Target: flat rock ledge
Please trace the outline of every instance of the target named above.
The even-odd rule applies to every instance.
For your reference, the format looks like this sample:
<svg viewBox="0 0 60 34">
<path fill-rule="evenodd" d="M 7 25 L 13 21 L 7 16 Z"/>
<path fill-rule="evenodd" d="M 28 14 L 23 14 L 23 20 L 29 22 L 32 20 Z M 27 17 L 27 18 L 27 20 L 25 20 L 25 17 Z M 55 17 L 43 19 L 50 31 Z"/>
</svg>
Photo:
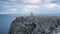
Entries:
<svg viewBox="0 0 60 34">
<path fill-rule="evenodd" d="M 8 34 L 58 34 L 60 31 L 60 17 L 58 16 L 19 16 L 21 17 L 16 17 L 16 19 L 11 22 L 10 28 Z"/>
</svg>

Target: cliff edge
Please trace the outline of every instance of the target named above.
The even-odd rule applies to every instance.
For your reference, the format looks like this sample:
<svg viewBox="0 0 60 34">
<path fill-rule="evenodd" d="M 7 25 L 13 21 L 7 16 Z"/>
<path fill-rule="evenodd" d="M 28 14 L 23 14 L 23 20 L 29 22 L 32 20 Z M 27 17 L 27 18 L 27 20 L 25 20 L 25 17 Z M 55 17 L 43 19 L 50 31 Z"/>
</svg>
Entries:
<svg viewBox="0 0 60 34">
<path fill-rule="evenodd" d="M 60 17 L 52 16 L 19 16 L 21 17 L 17 17 L 15 20 L 14 19 L 12 23 L 11 21 L 11 25 L 8 33 L 11 34 L 57 34 L 60 30 Z"/>
</svg>

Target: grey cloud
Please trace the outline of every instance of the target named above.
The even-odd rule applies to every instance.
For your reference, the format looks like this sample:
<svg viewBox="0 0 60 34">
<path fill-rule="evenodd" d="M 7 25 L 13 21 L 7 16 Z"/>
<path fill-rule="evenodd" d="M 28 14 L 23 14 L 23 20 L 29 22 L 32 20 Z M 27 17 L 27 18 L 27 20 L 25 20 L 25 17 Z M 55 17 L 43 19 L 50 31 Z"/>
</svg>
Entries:
<svg viewBox="0 0 60 34">
<path fill-rule="evenodd" d="M 4 1 L 7 2 L 11 0 L 0 0 L 0 1 Z"/>
<path fill-rule="evenodd" d="M 59 11 L 60 8 L 49 8 L 39 7 L 41 6 L 37 7 L 30 7 L 32 6 L 28 7 L 26 6 L 22 7 L 24 6 L 20 7 L 17 6 L 13 7 L 14 6 L 11 7 L 7 6 L 9 7 L 5 7 L 3 8 L 4 12 L 0 12 L 1 15 L 1 13 L 4 14 L 30 14 L 30 12 L 33 12 L 35 14 L 59 14 L 60 12 L 59 13 L 60 9 Z M 5 9 L 7 10 L 4 10 Z"/>
<path fill-rule="evenodd" d="M 21 4 L 34 4 L 32 2 L 33 0 L 32 1 L 30 0 L 0 0 L 0 1 L 4 1 L 16 3 Z M 49 1 L 46 0 L 36 0 L 36 3 L 38 1 L 39 3 L 37 4 L 40 4 L 40 2 L 44 2 L 42 1 L 52 3 L 60 4 L 60 0 L 47 0 Z M 31 3 L 29 2 L 31 1 Z"/>
<path fill-rule="evenodd" d="M 8 9 L 2 6 L 0 6 L 0 12 L 5 12 L 3 11 Z"/>
<path fill-rule="evenodd" d="M 11 2 L 11 3 L 25 4 L 25 5 L 40 5 L 40 3 L 43 4 L 45 2 L 45 3 L 57 3 L 57 4 L 60 4 L 60 0 L 0 0 L 0 1 L 7 1 L 7 2 Z M 35 2 L 33 3 L 33 2 Z M 34 4 L 35 3 L 35 4 Z"/>
<path fill-rule="evenodd" d="M 32 11 L 33 13 L 37 13 L 38 14 L 39 13 L 39 14 L 56 14 L 57 13 L 57 14 L 60 13 L 60 12 L 59 12 L 60 10 L 59 10 L 60 8 L 55 9 L 55 8 L 44 8 L 40 6 L 38 7 L 37 8 L 33 7 L 33 5 L 30 5 L 31 3 L 25 3 L 24 0 L 13 0 L 13 1 L 12 0 L 1 0 L 1 1 L 9 1 L 9 2 L 1 2 L 2 3 L 1 5 L 4 5 L 2 7 L 0 7 L 0 11 L 1 11 L 0 14 L 2 13 L 2 14 L 4 13 L 7 14 L 8 12 L 9 14 L 18 14 L 19 13 L 19 14 L 29 14 L 29 12 L 31 12 Z M 28 5 L 31 6 L 31 7 L 25 7 L 28 6 Z M 52 3 L 55 3 L 51 1 Z M 26 4 L 25 6 L 24 4 Z M 35 4 L 34 6 L 36 6 Z M 56 3 L 57 1 L 55 2 Z M 27 0 L 26 0 L 27 1 Z M 10 2 L 10 3 L 9 2 Z M 14 4 L 14 5 L 13 4 Z M 23 4 L 23 5 L 22 5 Z M 12 5 L 13 5 L 13 6 Z M 32 7 L 32 8 L 31 8 Z"/>
<path fill-rule="evenodd" d="M 60 0 L 55 0 L 50 3 L 52 3 L 59 4 L 60 6 Z"/>
<path fill-rule="evenodd" d="M 28 5 L 34 5 L 34 3 L 36 4 L 39 4 L 40 3 L 40 0 L 0 0 L 0 1 L 11 2 L 12 3 L 24 4 L 27 5 L 28 4 Z M 33 3 L 33 2 L 35 2 Z"/>
<path fill-rule="evenodd" d="M 22 10 L 22 6 L 0 6 L 0 14 L 17 14 L 23 11 L 20 10 Z"/>
</svg>

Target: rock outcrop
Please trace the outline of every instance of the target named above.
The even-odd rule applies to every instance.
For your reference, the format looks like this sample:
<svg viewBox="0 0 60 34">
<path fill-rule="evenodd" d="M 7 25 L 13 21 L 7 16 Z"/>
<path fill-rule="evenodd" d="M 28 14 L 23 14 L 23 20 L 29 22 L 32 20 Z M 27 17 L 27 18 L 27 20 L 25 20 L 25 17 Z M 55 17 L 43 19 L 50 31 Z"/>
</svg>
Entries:
<svg viewBox="0 0 60 34">
<path fill-rule="evenodd" d="M 14 20 L 13 21 L 11 24 L 9 31 L 9 34 L 57 34 L 60 30 L 60 17 L 52 16 L 20 16 L 22 17 L 18 17 Z"/>
</svg>

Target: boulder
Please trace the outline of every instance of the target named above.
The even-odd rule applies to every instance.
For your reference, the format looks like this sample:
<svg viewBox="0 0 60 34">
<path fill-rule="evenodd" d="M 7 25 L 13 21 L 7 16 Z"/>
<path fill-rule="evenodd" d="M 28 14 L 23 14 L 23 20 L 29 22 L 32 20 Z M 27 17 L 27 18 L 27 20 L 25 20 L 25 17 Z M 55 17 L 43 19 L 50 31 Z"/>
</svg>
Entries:
<svg viewBox="0 0 60 34">
<path fill-rule="evenodd" d="M 60 31 L 59 27 L 60 29 L 60 17 L 52 16 L 19 16 L 21 17 L 16 17 L 16 19 L 11 22 L 10 28 L 8 34 L 55 34 L 56 33 L 57 34 L 58 30 Z"/>
</svg>

